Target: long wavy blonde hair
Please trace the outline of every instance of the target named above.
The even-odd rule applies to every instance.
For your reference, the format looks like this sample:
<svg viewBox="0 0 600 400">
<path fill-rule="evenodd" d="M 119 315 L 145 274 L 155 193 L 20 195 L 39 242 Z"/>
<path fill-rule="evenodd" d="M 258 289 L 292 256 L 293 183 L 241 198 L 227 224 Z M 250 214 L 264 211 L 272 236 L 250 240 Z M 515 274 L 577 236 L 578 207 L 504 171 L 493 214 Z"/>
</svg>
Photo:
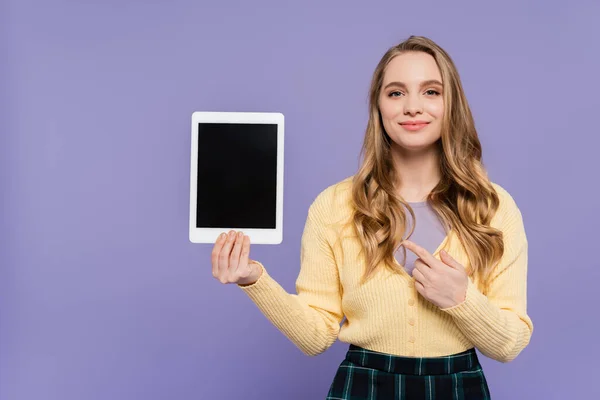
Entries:
<svg viewBox="0 0 600 400">
<path fill-rule="evenodd" d="M 389 49 L 382 58 L 373 74 L 369 96 L 369 118 L 361 151 L 362 163 L 352 182 L 352 193 L 353 213 L 351 223 L 365 251 L 367 266 L 362 282 L 374 274 L 380 263 L 394 270 L 394 254 L 401 241 L 413 235 L 414 225 L 404 238 L 407 219 L 403 206 L 407 209 L 414 222 L 415 214 L 409 204 L 398 194 L 397 185 L 398 179 L 390 152 L 391 139 L 384 130 L 379 109 L 379 100 L 386 68 L 393 58 L 406 52 L 423 52 L 433 56 L 441 73 L 444 86 L 443 97 L 445 111 L 442 122 L 441 138 L 436 143 L 440 152 L 440 164 L 441 180 L 429 194 L 427 200 L 443 222 L 457 235 L 466 251 L 470 264 L 469 275 L 480 274 L 485 284 L 492 265 L 499 261 L 504 251 L 502 232 L 488 225 L 499 207 L 499 197 L 488 178 L 481 161 L 482 151 L 472 116 L 456 67 L 448 54 L 429 38 L 411 35 L 407 40 Z"/>
</svg>

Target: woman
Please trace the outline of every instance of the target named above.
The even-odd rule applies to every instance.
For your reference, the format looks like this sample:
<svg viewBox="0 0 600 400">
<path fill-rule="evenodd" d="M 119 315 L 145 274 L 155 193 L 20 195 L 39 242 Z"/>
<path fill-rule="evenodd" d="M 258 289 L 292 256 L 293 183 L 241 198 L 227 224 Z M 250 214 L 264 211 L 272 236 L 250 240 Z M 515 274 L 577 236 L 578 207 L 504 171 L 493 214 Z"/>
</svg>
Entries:
<svg viewBox="0 0 600 400">
<path fill-rule="evenodd" d="M 318 355 L 330 347 L 336 339 L 350 344 L 346 358 L 342 361 L 330 387 L 327 399 L 490 399 L 489 389 L 474 348 L 489 357 L 502 362 L 512 361 L 528 344 L 534 328 L 526 310 L 527 240 L 519 208 L 506 190 L 489 180 L 481 161 L 481 146 L 456 67 L 446 52 L 428 38 L 414 36 L 387 51 L 375 70 L 370 90 L 370 115 L 362 151 L 363 161 L 358 173 L 321 191 L 309 208 L 301 245 L 301 268 L 296 284 L 297 294 L 288 294 L 268 273 L 260 262 L 249 260 L 250 238 L 234 231 L 219 238 L 212 252 L 213 276 L 223 283 L 237 283 L 273 324 L 307 355 Z"/>
</svg>

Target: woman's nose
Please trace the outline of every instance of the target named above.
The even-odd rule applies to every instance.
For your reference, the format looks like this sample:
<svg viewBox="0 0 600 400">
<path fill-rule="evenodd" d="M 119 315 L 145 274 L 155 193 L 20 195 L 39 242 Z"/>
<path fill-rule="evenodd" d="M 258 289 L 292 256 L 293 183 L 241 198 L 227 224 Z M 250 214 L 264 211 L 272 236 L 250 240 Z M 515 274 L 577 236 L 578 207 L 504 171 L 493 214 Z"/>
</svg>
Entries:
<svg viewBox="0 0 600 400">
<path fill-rule="evenodd" d="M 405 114 L 414 115 L 421 113 L 422 113 L 423 109 L 422 101 L 418 95 L 409 95 L 406 99 L 405 108 L 404 110 Z"/>
</svg>

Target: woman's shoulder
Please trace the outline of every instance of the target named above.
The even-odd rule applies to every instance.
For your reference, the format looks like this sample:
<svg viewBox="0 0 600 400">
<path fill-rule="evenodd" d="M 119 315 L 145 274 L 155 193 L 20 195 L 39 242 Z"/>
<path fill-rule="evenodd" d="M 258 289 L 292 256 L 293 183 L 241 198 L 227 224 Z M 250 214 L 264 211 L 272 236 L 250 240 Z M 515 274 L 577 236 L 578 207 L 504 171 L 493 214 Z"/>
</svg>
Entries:
<svg viewBox="0 0 600 400">
<path fill-rule="evenodd" d="M 501 225 L 509 221 L 517 220 L 521 220 L 522 216 L 520 208 L 515 200 L 515 196 L 508 191 L 505 187 L 495 182 L 490 181 L 499 198 L 499 204 L 498 209 L 493 219 L 496 223 L 496 225 Z"/>
<path fill-rule="evenodd" d="M 318 213 L 327 218 L 328 220 L 333 221 L 346 217 L 351 213 L 352 207 L 352 187 L 353 175 L 342 179 L 327 186 L 320 190 L 312 201 L 310 207 L 311 211 Z"/>
</svg>

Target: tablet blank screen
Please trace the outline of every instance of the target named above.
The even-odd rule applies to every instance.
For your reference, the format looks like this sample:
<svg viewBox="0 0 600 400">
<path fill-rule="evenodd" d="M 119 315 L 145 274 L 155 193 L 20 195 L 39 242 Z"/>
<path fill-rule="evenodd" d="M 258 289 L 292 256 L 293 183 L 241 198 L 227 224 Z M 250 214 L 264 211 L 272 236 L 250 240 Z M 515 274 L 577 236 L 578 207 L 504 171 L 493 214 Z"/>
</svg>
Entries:
<svg viewBox="0 0 600 400">
<path fill-rule="evenodd" d="M 241 123 L 200 123 L 198 127 L 198 167 L 196 228 L 219 228 L 224 227 L 258 229 L 274 229 L 276 225 L 277 141 L 277 124 Z"/>
</svg>

